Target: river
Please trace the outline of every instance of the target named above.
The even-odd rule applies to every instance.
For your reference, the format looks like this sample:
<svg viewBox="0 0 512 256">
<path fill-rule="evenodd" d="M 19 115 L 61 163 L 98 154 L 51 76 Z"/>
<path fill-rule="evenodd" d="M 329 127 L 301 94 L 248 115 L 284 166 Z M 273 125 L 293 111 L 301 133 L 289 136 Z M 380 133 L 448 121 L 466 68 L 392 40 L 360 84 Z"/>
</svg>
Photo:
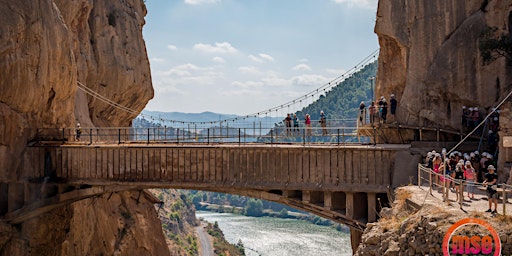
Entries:
<svg viewBox="0 0 512 256">
<path fill-rule="evenodd" d="M 308 256 L 313 255 L 315 256 L 352 255 L 352 251 L 350 243 L 350 234 L 338 231 L 333 228 L 324 226 L 320 226 L 301 220 L 264 217 L 257 218 L 227 213 L 220 213 L 204 211 L 196 211 L 197 218 L 202 218 L 209 222 L 213 223 L 217 221 L 227 240 L 231 243 L 236 244 L 240 238 L 246 248 L 246 255 L 251 256 L 256 256 L 260 255 L 265 256 Z"/>
</svg>

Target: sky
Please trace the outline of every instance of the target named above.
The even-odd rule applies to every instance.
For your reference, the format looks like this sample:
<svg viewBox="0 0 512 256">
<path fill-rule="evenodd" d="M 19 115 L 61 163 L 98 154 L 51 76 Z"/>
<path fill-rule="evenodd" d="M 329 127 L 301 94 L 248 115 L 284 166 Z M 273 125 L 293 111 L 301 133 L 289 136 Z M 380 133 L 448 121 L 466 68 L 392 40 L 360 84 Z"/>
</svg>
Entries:
<svg viewBox="0 0 512 256">
<path fill-rule="evenodd" d="M 290 101 L 326 84 L 353 67 L 379 47 L 377 37 L 373 32 L 376 18 L 377 0 L 152 0 L 146 0 L 147 12 L 143 33 L 150 62 L 152 79 L 155 95 L 144 109 L 152 111 L 198 113 L 208 111 L 216 113 L 246 115 L 266 110 Z M 295 111 L 305 107 L 304 103 L 293 105 L 291 111 Z"/>
</svg>

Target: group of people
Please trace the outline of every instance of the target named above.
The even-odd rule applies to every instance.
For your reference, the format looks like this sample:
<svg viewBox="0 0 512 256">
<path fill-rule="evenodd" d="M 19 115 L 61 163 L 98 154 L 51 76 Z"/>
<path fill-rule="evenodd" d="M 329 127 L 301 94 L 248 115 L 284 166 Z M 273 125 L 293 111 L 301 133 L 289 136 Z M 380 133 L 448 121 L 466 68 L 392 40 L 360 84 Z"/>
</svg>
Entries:
<svg viewBox="0 0 512 256">
<path fill-rule="evenodd" d="M 491 108 L 489 113 L 490 115 L 488 120 L 483 127 L 475 131 L 476 134 L 480 134 L 487 135 L 487 141 L 489 149 L 492 154 L 496 154 L 497 149 L 499 140 L 498 134 L 499 128 L 499 122 L 500 110 L 495 108 Z M 477 127 L 481 123 L 483 119 L 480 110 L 482 108 L 474 107 L 470 107 L 462 106 L 462 131 L 467 132 L 471 131 Z"/>
<path fill-rule="evenodd" d="M 366 107 L 364 101 L 361 102 L 359 108 L 359 121 L 360 125 L 365 125 L 366 121 L 367 113 L 369 113 L 369 119 L 371 124 L 380 123 L 386 123 L 387 119 L 388 109 L 388 104 L 385 97 L 381 96 L 377 102 L 373 101 L 369 107 L 367 112 Z M 396 122 L 396 111 L 398 103 L 394 94 L 391 94 L 390 105 L 391 121 Z"/>
<path fill-rule="evenodd" d="M 283 121 L 285 125 L 286 129 L 286 136 L 297 135 L 301 134 L 300 133 L 299 125 L 300 123 L 299 119 L 296 114 L 291 114 L 289 113 Z M 320 125 L 322 128 L 322 135 L 324 136 L 328 135 L 327 126 L 327 120 L 324 111 L 320 111 L 320 117 L 319 121 Z M 312 134 L 312 129 L 311 118 L 309 114 L 304 115 L 304 123 L 306 128 L 305 131 L 305 135 L 307 136 L 311 136 Z M 293 130 L 292 128 L 293 125 Z"/>
<path fill-rule="evenodd" d="M 496 188 L 498 178 L 496 168 L 496 163 L 492 154 L 486 152 L 480 153 L 476 151 L 468 153 L 463 153 L 455 151 L 447 155 L 446 149 L 443 149 L 441 153 L 437 153 L 435 150 L 427 153 L 425 160 L 425 166 L 432 169 L 435 174 L 434 183 L 440 187 L 447 186 L 443 190 L 447 199 L 449 190 L 453 190 L 456 194 L 458 202 L 459 194 L 464 195 L 464 191 L 460 191 L 461 184 L 466 186 L 467 197 L 471 200 L 474 199 L 475 188 L 480 184 L 486 188 L 489 204 L 488 212 L 497 213 L 497 201 L 499 197 Z M 494 210 L 492 210 L 492 204 L 494 204 Z"/>
</svg>

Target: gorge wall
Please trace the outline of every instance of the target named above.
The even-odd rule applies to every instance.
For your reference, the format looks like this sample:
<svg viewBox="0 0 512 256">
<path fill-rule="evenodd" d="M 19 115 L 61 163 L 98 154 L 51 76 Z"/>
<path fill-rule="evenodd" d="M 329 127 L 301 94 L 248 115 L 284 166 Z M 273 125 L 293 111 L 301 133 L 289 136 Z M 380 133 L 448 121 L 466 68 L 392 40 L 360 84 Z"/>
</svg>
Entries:
<svg viewBox="0 0 512 256">
<path fill-rule="evenodd" d="M 482 39 L 482 34 L 488 27 L 497 28 L 495 35 L 510 34 L 512 19 L 512 1 L 489 0 L 447 1 L 442 0 L 424 1 L 392 0 L 379 0 L 375 30 L 381 47 L 377 77 L 376 94 L 379 98 L 382 95 L 389 99 L 390 94 L 395 94 L 399 103 L 397 113 L 398 123 L 415 126 L 447 128 L 458 131 L 461 127 L 462 106 L 479 107 L 481 115 L 486 115 L 490 109 L 498 104 L 512 89 L 512 68 L 503 57 L 487 64 L 482 59 L 478 44 Z M 501 107 L 500 138 L 512 135 L 511 110 L 510 100 Z M 506 162 L 512 162 L 512 152 L 508 152 L 500 142 L 500 154 L 498 170 L 504 182 L 509 172 L 505 170 Z"/>
<path fill-rule="evenodd" d="M 135 114 L 121 111 L 87 95 L 76 86 L 81 83 L 111 100 L 136 111 L 141 111 L 153 95 L 149 64 L 142 32 L 146 10 L 143 0 L 102 1 L 98 0 L 60 0 L 18 1 L 0 0 L 0 111 L 0 187 L 3 193 L 10 192 L 5 184 L 23 183 L 17 179 L 20 162 L 27 143 L 34 139 L 37 128 L 57 128 L 74 127 L 78 121 L 84 127 L 107 126 L 129 126 Z M 0 224 L 0 255 L 120 255 L 147 254 L 160 255 L 169 254 L 158 218 L 151 202 L 137 196 L 138 192 L 120 192 L 74 203 L 17 225 Z"/>
</svg>

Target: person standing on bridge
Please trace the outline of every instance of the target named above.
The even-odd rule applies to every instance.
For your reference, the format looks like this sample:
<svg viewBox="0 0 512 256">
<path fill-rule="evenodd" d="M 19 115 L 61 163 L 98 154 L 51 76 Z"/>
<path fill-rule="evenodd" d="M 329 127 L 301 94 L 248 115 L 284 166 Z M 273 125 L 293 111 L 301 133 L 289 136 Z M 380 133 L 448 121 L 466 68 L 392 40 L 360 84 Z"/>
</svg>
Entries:
<svg viewBox="0 0 512 256">
<path fill-rule="evenodd" d="M 297 135 L 300 134 L 299 131 L 299 120 L 296 114 L 293 114 L 293 125 L 294 127 L 293 132 L 297 134 Z"/>
<path fill-rule="evenodd" d="M 396 123 L 397 122 L 396 117 L 396 113 L 397 105 L 398 103 L 394 94 L 391 94 L 390 105 L 390 109 L 391 117 L 392 121 Z"/>
<path fill-rule="evenodd" d="M 360 125 L 365 125 L 366 117 L 366 107 L 364 102 L 363 100 L 360 104 L 359 109 L 360 113 L 359 111 L 359 117 Z"/>
<path fill-rule="evenodd" d="M 82 132 L 80 123 L 77 123 L 77 126 L 75 132 L 76 132 L 75 137 L 75 141 L 80 141 L 80 137 Z"/>
<path fill-rule="evenodd" d="M 310 137 L 311 135 L 311 121 L 310 116 L 311 115 L 307 114 L 306 113 L 305 118 L 306 132 L 306 136 Z"/>
<path fill-rule="evenodd" d="M 283 120 L 285 124 L 286 128 L 286 136 L 290 136 L 291 128 L 292 119 L 289 113 L 288 113 L 286 118 Z"/>
<path fill-rule="evenodd" d="M 373 125 L 376 120 L 378 120 L 377 109 L 376 104 L 375 106 L 375 101 L 372 101 L 370 106 L 369 107 L 370 123 Z"/>
<path fill-rule="evenodd" d="M 323 110 L 320 113 L 320 119 L 319 121 L 321 125 L 322 129 L 322 135 L 325 136 L 328 134 L 326 126 L 326 117 Z"/>
</svg>

